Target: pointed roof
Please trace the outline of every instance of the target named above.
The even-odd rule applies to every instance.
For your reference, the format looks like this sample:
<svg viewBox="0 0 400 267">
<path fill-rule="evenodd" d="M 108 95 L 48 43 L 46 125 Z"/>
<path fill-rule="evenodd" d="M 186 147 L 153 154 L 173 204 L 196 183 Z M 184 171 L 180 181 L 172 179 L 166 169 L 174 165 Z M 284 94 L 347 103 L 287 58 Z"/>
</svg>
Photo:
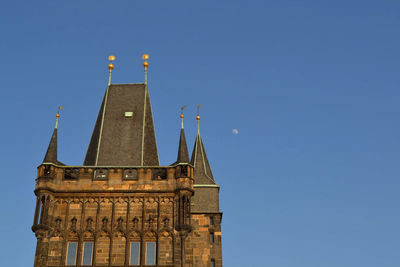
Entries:
<svg viewBox="0 0 400 267">
<path fill-rule="evenodd" d="M 107 87 L 92 135 L 84 162 L 85 166 L 158 166 L 159 163 L 152 112 L 148 90 L 146 84 L 113 84 Z"/>
<path fill-rule="evenodd" d="M 53 163 L 59 165 L 64 165 L 64 164 L 58 161 L 58 155 L 57 150 L 58 144 L 57 140 L 58 132 L 58 123 L 60 115 L 57 112 L 56 118 L 56 122 L 54 130 L 52 136 L 50 140 L 49 145 L 44 158 L 43 161 L 43 163 Z M 59 107 L 59 110 L 63 108 L 61 107 L 63 106 Z"/>
<path fill-rule="evenodd" d="M 201 136 L 199 130 L 198 130 L 193 150 L 192 152 L 191 163 L 194 167 L 194 176 L 195 184 L 216 184 L 210 166 L 205 150 Z"/>
<path fill-rule="evenodd" d="M 179 147 L 178 150 L 177 163 L 189 163 L 189 157 L 187 145 L 185 135 L 184 129 L 182 126 L 180 133 Z"/>
<path fill-rule="evenodd" d="M 54 128 L 54 130 L 48 147 L 47 151 L 43 160 L 43 163 L 53 163 L 57 164 L 58 163 L 57 156 L 57 128 Z"/>
</svg>

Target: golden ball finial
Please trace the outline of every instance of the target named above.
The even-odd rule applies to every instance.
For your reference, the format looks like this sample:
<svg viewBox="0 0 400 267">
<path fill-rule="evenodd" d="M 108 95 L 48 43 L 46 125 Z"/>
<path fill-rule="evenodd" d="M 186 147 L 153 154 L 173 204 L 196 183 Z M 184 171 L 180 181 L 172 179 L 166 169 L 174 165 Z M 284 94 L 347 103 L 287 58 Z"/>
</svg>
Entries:
<svg viewBox="0 0 400 267">
<path fill-rule="evenodd" d="M 60 114 L 58 112 L 56 115 L 56 118 L 59 118 L 60 116 Z"/>
<path fill-rule="evenodd" d="M 200 120 L 200 116 L 198 114 L 196 117 L 197 118 L 195 119 L 199 121 Z"/>
<path fill-rule="evenodd" d="M 112 62 L 117 58 L 113 55 L 110 55 L 108 58 L 108 59 L 110 62 L 108 66 L 109 71 L 111 72 L 114 68 L 114 66 Z"/>
<path fill-rule="evenodd" d="M 149 59 L 149 55 L 147 54 L 143 54 L 142 59 L 144 60 L 143 65 L 143 66 L 145 69 L 146 72 L 147 70 L 147 69 L 149 65 L 150 64 L 146 61 Z"/>
<path fill-rule="evenodd" d="M 182 115 L 181 113 L 180 118 L 183 119 L 184 117 L 183 113 Z"/>
</svg>

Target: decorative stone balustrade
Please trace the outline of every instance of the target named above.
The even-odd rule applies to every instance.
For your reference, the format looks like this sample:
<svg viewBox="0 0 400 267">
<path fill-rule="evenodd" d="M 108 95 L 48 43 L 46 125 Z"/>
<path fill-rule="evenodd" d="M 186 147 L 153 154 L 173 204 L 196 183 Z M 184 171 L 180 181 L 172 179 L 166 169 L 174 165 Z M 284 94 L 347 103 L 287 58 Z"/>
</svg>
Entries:
<svg viewBox="0 0 400 267">
<path fill-rule="evenodd" d="M 60 178 L 63 180 L 70 181 L 82 179 L 105 180 L 120 178 L 122 180 L 138 180 L 145 179 L 150 177 L 153 180 L 161 180 L 176 179 L 182 177 L 193 177 L 193 167 L 189 164 L 180 164 L 176 166 L 165 166 L 145 167 L 141 166 L 137 167 L 127 167 L 105 166 L 64 166 L 52 164 L 43 164 L 38 167 L 38 179 L 49 179 Z"/>
<path fill-rule="evenodd" d="M 38 167 L 38 176 L 36 180 L 36 187 L 35 191 L 42 190 L 46 190 L 50 192 L 100 192 L 121 192 L 129 193 L 134 192 L 173 192 L 178 189 L 193 190 L 193 166 L 189 164 L 181 164 L 173 166 L 135 167 L 128 166 L 124 167 L 116 166 L 66 166 L 51 164 L 43 164 Z"/>
</svg>

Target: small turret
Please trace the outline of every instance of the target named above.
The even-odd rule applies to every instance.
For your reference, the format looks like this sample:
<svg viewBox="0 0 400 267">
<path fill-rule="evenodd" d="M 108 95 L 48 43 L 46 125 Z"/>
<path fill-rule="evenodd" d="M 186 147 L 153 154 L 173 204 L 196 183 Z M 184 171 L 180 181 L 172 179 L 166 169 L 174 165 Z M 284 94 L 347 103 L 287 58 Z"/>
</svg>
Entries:
<svg viewBox="0 0 400 267">
<path fill-rule="evenodd" d="M 55 126 L 49 145 L 43 161 L 43 163 L 49 163 L 60 164 L 60 163 L 57 158 L 57 136 L 58 124 L 60 116 L 59 111 L 64 107 L 60 106 L 58 109 L 58 111 L 56 117 L 56 122 Z"/>
<path fill-rule="evenodd" d="M 185 135 L 183 121 L 184 118 L 183 111 L 184 110 L 186 106 L 181 108 L 181 116 L 180 114 L 181 122 L 181 127 L 178 152 L 177 160 L 176 164 L 183 163 L 189 163 L 189 157 L 187 145 Z"/>
<path fill-rule="evenodd" d="M 196 117 L 197 123 L 197 133 L 194 146 L 192 153 L 191 160 L 191 164 L 193 165 L 194 169 L 195 184 L 216 184 L 214 180 L 213 176 L 208 160 L 203 143 L 200 133 L 199 126 L 200 118 L 199 113 Z M 201 107 L 199 105 L 198 109 Z"/>
</svg>

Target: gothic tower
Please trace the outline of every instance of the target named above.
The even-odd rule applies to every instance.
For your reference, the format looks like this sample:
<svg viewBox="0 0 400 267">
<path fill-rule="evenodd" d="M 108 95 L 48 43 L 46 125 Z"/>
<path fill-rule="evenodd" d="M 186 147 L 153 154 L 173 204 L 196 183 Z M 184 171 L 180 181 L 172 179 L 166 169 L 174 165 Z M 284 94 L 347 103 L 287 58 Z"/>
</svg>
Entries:
<svg viewBox="0 0 400 267">
<path fill-rule="evenodd" d="M 199 130 L 200 116 L 197 116 L 198 128 L 190 161 L 186 141 L 182 113 L 177 161 L 169 166 L 160 166 L 159 161 L 149 93 L 147 83 L 148 55 L 143 56 L 146 77 L 144 83 L 132 84 L 111 84 L 111 73 L 114 67 L 112 62 L 116 57 L 110 57 L 110 77 L 89 144 L 83 166 L 69 166 L 58 161 L 57 149 L 58 113 L 55 128 L 42 164 L 38 168 L 35 191 L 36 199 L 36 207 L 32 229 L 37 238 L 37 242 L 34 267 L 55 266 L 120 266 L 197 267 L 205 266 L 209 267 L 222 266 L 221 233 L 221 224 L 222 214 L 219 209 L 219 187 L 214 179 Z"/>
</svg>

